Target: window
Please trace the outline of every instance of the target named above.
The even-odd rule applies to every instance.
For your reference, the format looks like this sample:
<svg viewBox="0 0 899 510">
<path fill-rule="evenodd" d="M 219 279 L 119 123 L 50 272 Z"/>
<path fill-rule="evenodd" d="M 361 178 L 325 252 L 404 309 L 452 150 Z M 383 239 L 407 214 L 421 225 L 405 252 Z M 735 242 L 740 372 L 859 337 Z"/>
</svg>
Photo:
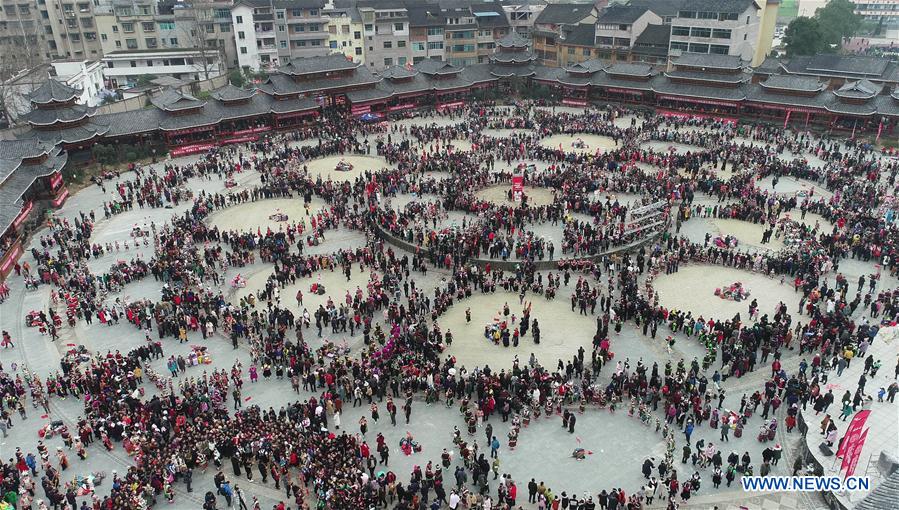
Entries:
<svg viewBox="0 0 899 510">
<path fill-rule="evenodd" d="M 567 50 L 568 55 L 575 55 L 575 48 L 573 47 L 568 47 Z"/>
<path fill-rule="evenodd" d="M 77 27 L 77 20 L 73 18 L 70 18 L 66 20 L 67 27 L 70 29 L 76 29 Z"/>
<path fill-rule="evenodd" d="M 235 19 L 237 24 L 242 24 L 243 22 L 242 16 L 236 16 Z"/>
<path fill-rule="evenodd" d="M 361 33 L 358 31 L 354 31 L 353 36 L 354 39 L 356 40 L 360 40 L 361 38 Z"/>
<path fill-rule="evenodd" d="M 690 34 L 692 37 L 703 38 L 707 38 L 711 37 L 711 28 L 693 27 Z"/>
<path fill-rule="evenodd" d="M 445 47 L 442 41 L 437 41 L 439 42 L 428 42 L 428 49 L 431 50 L 441 50 Z"/>
<path fill-rule="evenodd" d="M 113 33 L 118 33 L 119 31 L 118 27 L 117 25 L 113 25 L 112 28 Z"/>
<path fill-rule="evenodd" d="M 441 36 L 445 33 L 442 27 L 429 27 L 427 30 L 427 35 L 430 36 Z"/>
<path fill-rule="evenodd" d="M 122 23 L 122 28 L 123 32 L 128 33 L 133 33 L 134 31 L 134 24 L 129 22 L 124 22 L 126 23 Z"/>
<path fill-rule="evenodd" d="M 219 8 L 220 9 L 215 9 L 215 17 L 218 18 L 230 18 L 230 14 L 231 14 L 229 9 L 225 9 Z"/>
<path fill-rule="evenodd" d="M 93 18 L 81 18 L 81 23 L 82 27 L 86 28 L 90 28 L 94 27 Z"/>
<path fill-rule="evenodd" d="M 282 49 L 286 49 L 287 47 L 287 41 L 280 41 L 280 46 Z"/>
<path fill-rule="evenodd" d="M 173 37 L 169 39 L 170 46 L 177 47 L 179 43 L 177 37 Z"/>
<path fill-rule="evenodd" d="M 713 54 L 718 54 L 725 55 L 729 54 L 729 47 L 725 45 L 718 45 L 712 44 L 709 48 L 709 52 Z"/>
<path fill-rule="evenodd" d="M 298 40 L 297 45 L 299 47 L 306 47 L 306 41 L 301 41 L 303 40 L 299 41 Z"/>
<path fill-rule="evenodd" d="M 245 32 L 243 31 L 238 31 L 238 39 L 241 40 L 245 40 Z"/>
<path fill-rule="evenodd" d="M 689 51 L 696 53 L 708 53 L 709 49 L 709 44 L 689 43 Z"/>
<path fill-rule="evenodd" d="M 247 54 L 247 48 L 245 47 L 240 47 L 240 53 L 243 54 Z"/>
<path fill-rule="evenodd" d="M 278 31 L 280 32 L 284 32 L 285 30 L 285 25 L 278 25 Z"/>
<path fill-rule="evenodd" d="M 276 19 L 281 20 L 285 19 L 285 15 L 284 11 L 277 11 L 276 14 Z"/>
<path fill-rule="evenodd" d="M 404 40 L 399 40 L 401 41 L 397 41 L 397 47 L 400 48 L 405 48 L 406 46 L 406 41 Z"/>
<path fill-rule="evenodd" d="M 328 28 L 328 32 L 333 35 L 336 35 L 337 33 L 337 27 L 333 25 L 330 25 Z"/>
<path fill-rule="evenodd" d="M 720 13 L 718 17 L 719 21 L 737 21 L 738 19 L 738 14 L 736 13 Z"/>
<path fill-rule="evenodd" d="M 116 39 L 115 44 L 116 48 L 119 49 L 122 47 L 121 41 L 117 40 Z"/>
<path fill-rule="evenodd" d="M 689 36 L 690 34 L 690 27 L 674 26 L 673 25 L 671 35 L 676 36 Z"/>
<path fill-rule="evenodd" d="M 294 17 L 302 17 L 302 10 L 300 9 L 291 9 L 291 16 Z"/>
<path fill-rule="evenodd" d="M 318 47 L 322 46 L 322 40 L 312 40 L 311 42 L 310 40 L 310 45 L 314 47 Z"/>
<path fill-rule="evenodd" d="M 125 40 L 126 44 L 127 49 L 136 49 L 138 48 L 138 44 L 136 39 L 127 39 Z"/>
<path fill-rule="evenodd" d="M 398 60 L 398 65 L 403 66 L 405 65 L 407 61 L 407 57 L 399 57 Z"/>
<path fill-rule="evenodd" d="M 318 9 L 310 9 L 309 12 L 309 16 L 311 17 L 315 17 L 319 16 L 319 12 Z"/>
<path fill-rule="evenodd" d="M 673 50 L 687 51 L 689 46 L 687 42 L 682 42 L 672 41 L 670 46 L 672 51 Z"/>
<path fill-rule="evenodd" d="M 106 34 L 101 34 L 101 41 L 105 42 L 109 39 L 108 38 Z"/>
<path fill-rule="evenodd" d="M 383 48 L 386 49 L 390 49 L 393 47 L 392 42 L 393 41 L 384 41 L 383 44 Z"/>
<path fill-rule="evenodd" d="M 361 47 L 356 47 L 355 49 L 355 53 L 357 56 L 361 56 L 363 51 Z"/>
<path fill-rule="evenodd" d="M 681 18 L 694 19 L 697 17 L 697 13 L 694 11 L 680 11 L 678 15 Z"/>
<path fill-rule="evenodd" d="M 627 31 L 630 29 L 630 25 L 624 24 L 622 24 L 618 26 L 618 30 L 621 31 Z"/>
<path fill-rule="evenodd" d="M 730 29 L 712 29 L 712 37 L 722 39 L 730 39 L 732 32 Z"/>
<path fill-rule="evenodd" d="M 114 68 L 114 62 L 112 61 L 106 63 L 107 68 Z"/>
<path fill-rule="evenodd" d="M 207 23 L 204 28 L 206 33 L 211 33 L 209 34 L 215 33 L 215 25 L 212 23 Z"/>
<path fill-rule="evenodd" d="M 154 32 L 155 30 L 155 24 L 152 22 L 142 22 L 141 25 L 143 31 L 146 32 Z"/>
<path fill-rule="evenodd" d="M 389 58 L 384 58 L 384 66 L 387 67 L 392 66 L 393 64 L 393 59 L 388 57 Z"/>
<path fill-rule="evenodd" d="M 159 30 L 166 30 L 171 31 L 175 30 L 175 23 L 173 22 L 158 22 Z"/>
<path fill-rule="evenodd" d="M 425 57 L 420 56 L 418 57 L 414 57 L 413 60 L 413 64 L 417 64 L 425 60 Z"/>
<path fill-rule="evenodd" d="M 321 31 L 321 25 L 319 24 L 311 24 L 308 26 L 308 30 L 311 31 Z"/>
<path fill-rule="evenodd" d="M 220 32 L 227 33 L 231 32 L 231 25 L 227 23 L 220 23 L 219 28 Z"/>
<path fill-rule="evenodd" d="M 617 36 L 614 40 L 614 45 L 618 47 L 630 47 L 630 39 L 628 38 L 618 38 Z"/>
<path fill-rule="evenodd" d="M 157 39 L 155 38 L 145 38 L 145 44 L 147 48 L 157 48 Z"/>
<path fill-rule="evenodd" d="M 131 62 L 130 60 L 130 67 L 135 68 L 137 67 L 137 65 L 136 61 L 132 60 Z"/>
<path fill-rule="evenodd" d="M 601 36 L 597 38 L 596 42 L 598 45 L 609 46 L 613 45 L 614 40 L 615 39 L 611 37 Z"/>
<path fill-rule="evenodd" d="M 714 20 L 718 18 L 718 13 L 714 12 L 707 12 L 701 11 L 697 13 L 697 19 Z"/>
<path fill-rule="evenodd" d="M 425 51 L 426 47 L 424 42 L 414 42 L 413 41 L 412 46 L 413 51 Z"/>
<path fill-rule="evenodd" d="M 371 24 L 366 24 L 364 25 L 364 29 L 366 32 L 370 32 L 374 30 L 373 25 Z"/>
<path fill-rule="evenodd" d="M 589 57 L 591 53 L 591 52 L 590 48 L 583 48 L 582 54 L 585 56 Z"/>
<path fill-rule="evenodd" d="M 337 42 L 338 41 L 329 41 L 329 46 L 331 49 L 335 49 L 338 47 Z"/>
<path fill-rule="evenodd" d="M 404 23 L 394 23 L 394 31 L 403 31 L 404 29 Z"/>
<path fill-rule="evenodd" d="M 69 36 L 72 42 L 80 42 L 80 34 L 74 33 L 73 34 L 69 34 Z"/>
<path fill-rule="evenodd" d="M 746 19 L 746 25 L 749 25 L 750 23 L 751 16 L 747 16 Z"/>
</svg>

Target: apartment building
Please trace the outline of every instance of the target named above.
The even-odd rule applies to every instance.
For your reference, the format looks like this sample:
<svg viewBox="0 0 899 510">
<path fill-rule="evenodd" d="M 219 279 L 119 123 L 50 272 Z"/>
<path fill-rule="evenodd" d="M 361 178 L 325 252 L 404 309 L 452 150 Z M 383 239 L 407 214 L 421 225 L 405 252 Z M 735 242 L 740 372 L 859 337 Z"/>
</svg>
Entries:
<svg viewBox="0 0 899 510">
<path fill-rule="evenodd" d="M 93 107 L 98 106 L 102 98 L 101 93 L 105 90 L 104 71 L 104 66 L 101 61 L 79 60 L 61 60 L 50 63 L 58 80 L 78 91 L 79 95 L 75 103 Z"/>
<path fill-rule="evenodd" d="M 548 66 L 558 66 L 561 59 L 559 55 L 560 49 L 559 44 L 563 31 L 572 30 L 577 25 L 582 24 L 591 25 L 595 24 L 597 17 L 597 10 L 592 4 L 574 3 L 547 4 L 534 21 L 532 33 L 533 48 L 538 58 L 538 62 Z"/>
<path fill-rule="evenodd" d="M 471 4 L 471 10 L 478 26 L 477 41 L 477 63 L 484 63 L 488 62 L 496 47 L 496 41 L 501 40 L 510 33 L 511 26 L 502 7 L 494 3 Z"/>
<path fill-rule="evenodd" d="M 136 85 L 144 76 L 161 77 L 170 77 L 181 80 L 194 81 L 210 79 L 219 76 L 225 72 L 225 66 L 221 59 L 223 53 L 205 51 L 201 49 L 179 48 L 159 48 L 155 49 L 113 51 L 103 56 L 104 71 L 108 88 L 116 88 Z"/>
<path fill-rule="evenodd" d="M 321 56 L 329 53 L 329 20 L 323 12 L 325 5 L 324 0 L 295 0 L 291 1 L 255 0 L 240 0 L 232 7 L 232 18 L 237 50 L 238 63 L 240 67 L 256 70 L 263 69 L 273 69 L 292 58 L 298 57 Z"/>
<path fill-rule="evenodd" d="M 875 21 L 882 21 L 886 24 L 895 25 L 899 24 L 899 0 L 858 0 L 854 2 L 855 6 L 855 12 L 866 20 Z"/>
<path fill-rule="evenodd" d="M 30 69 L 41 63 L 58 56 L 55 40 L 52 35 L 52 27 L 49 23 L 49 18 L 42 18 L 44 11 L 39 10 L 32 1 L 8 0 L 1 0 L 0 5 L 0 64 L 2 68 L 0 80 L 6 80 L 24 70 Z M 45 29 L 45 23 L 51 27 L 50 34 Z"/>
<path fill-rule="evenodd" d="M 361 16 L 364 28 L 366 64 L 373 69 L 380 70 L 395 65 L 404 65 L 412 60 L 412 52 L 410 42 L 410 27 L 408 11 L 405 3 L 401 0 L 362 0 L 357 3 L 357 7 Z"/>
<path fill-rule="evenodd" d="M 350 6 L 337 7 L 332 2 L 325 5 L 323 12 L 328 19 L 328 47 L 330 52 L 339 52 L 352 59 L 356 62 L 365 62 L 365 47 L 363 33 L 364 29 L 362 21 L 357 9 Z"/>
<path fill-rule="evenodd" d="M 548 3 L 544 0 L 497 0 L 497 4 L 501 6 L 506 15 L 512 31 L 526 37 L 530 36 L 536 20 Z"/>
<path fill-rule="evenodd" d="M 674 55 L 685 52 L 737 56 L 746 61 L 753 60 L 761 29 L 761 16 L 764 10 L 753 0 L 718 0 L 712 3 L 705 0 L 684 0 L 677 15 L 672 21 L 669 54 Z"/>
<path fill-rule="evenodd" d="M 661 17 L 645 7 L 618 5 L 607 7 L 598 17 L 595 26 L 595 44 L 598 49 L 599 58 L 615 61 L 626 60 L 638 37 L 649 25 L 661 25 L 663 21 Z"/>
<path fill-rule="evenodd" d="M 410 42 L 412 61 L 415 65 L 426 59 L 444 60 L 445 52 L 445 21 L 439 5 L 431 4 L 410 5 L 407 10 L 410 24 Z"/>
<path fill-rule="evenodd" d="M 440 0 L 439 6 L 445 22 L 445 51 L 444 60 L 455 66 L 462 68 L 477 63 L 478 57 L 477 49 L 479 28 L 470 7 L 470 2 L 466 0 Z"/>
<path fill-rule="evenodd" d="M 48 35 L 52 34 L 51 53 L 55 48 L 55 53 L 61 58 L 84 59 L 96 59 L 102 56 L 102 49 L 98 36 L 95 18 L 97 11 L 92 0 L 73 1 L 47 0 L 38 0 L 37 5 L 45 24 L 45 31 Z"/>
</svg>

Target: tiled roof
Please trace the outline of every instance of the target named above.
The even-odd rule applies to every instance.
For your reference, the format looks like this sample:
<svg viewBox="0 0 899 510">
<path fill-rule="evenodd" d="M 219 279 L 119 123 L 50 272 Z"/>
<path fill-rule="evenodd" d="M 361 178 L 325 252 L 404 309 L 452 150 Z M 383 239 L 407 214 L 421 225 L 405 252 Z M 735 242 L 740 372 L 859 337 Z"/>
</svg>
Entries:
<svg viewBox="0 0 899 510">
<path fill-rule="evenodd" d="M 683 0 L 681 10 L 688 11 L 727 12 L 725 13 L 741 13 L 751 6 L 759 7 L 754 0 Z"/>
<path fill-rule="evenodd" d="M 455 66 L 448 62 L 440 61 L 432 59 L 426 59 L 415 65 L 416 69 L 425 74 L 432 75 L 442 75 L 455 74 L 461 72 L 462 68 Z"/>
<path fill-rule="evenodd" d="M 500 28 L 510 26 L 507 16 L 501 6 L 495 3 L 485 3 L 483 4 L 471 4 L 471 10 L 475 17 L 477 23 L 480 28 Z"/>
<path fill-rule="evenodd" d="M 563 30 L 564 40 L 560 40 L 559 43 L 563 45 L 589 46 L 592 47 L 595 43 L 595 26 L 591 24 L 576 24 L 568 30 Z"/>
<path fill-rule="evenodd" d="M 199 100 L 191 95 L 182 92 L 176 89 L 167 88 L 150 97 L 150 101 L 153 105 L 162 110 L 171 112 L 199 108 L 205 105 L 206 101 Z"/>
<path fill-rule="evenodd" d="M 347 59 L 343 54 L 336 53 L 325 56 L 291 58 L 289 62 L 279 67 L 279 71 L 284 74 L 296 76 L 301 75 L 327 72 L 332 71 L 344 71 L 359 68 L 362 63 L 357 63 Z"/>
<path fill-rule="evenodd" d="M 499 78 L 518 77 L 522 78 L 535 76 L 535 72 L 533 66 L 510 66 L 506 67 L 502 66 L 498 66 L 491 69 L 491 75 Z"/>
<path fill-rule="evenodd" d="M 805 92 L 810 92 L 824 90 L 827 86 L 817 78 L 813 77 L 772 74 L 761 84 L 762 88 Z"/>
<path fill-rule="evenodd" d="M 533 52 L 527 51 L 510 52 L 497 52 L 490 56 L 490 61 L 501 64 L 517 64 L 530 62 L 535 60 L 536 56 Z"/>
<path fill-rule="evenodd" d="M 805 67 L 809 71 L 813 71 L 858 74 L 870 76 L 881 76 L 885 70 L 888 63 L 888 59 L 879 57 L 859 56 L 847 56 L 824 54 L 812 56 Z"/>
<path fill-rule="evenodd" d="M 0 140 L 0 231 L 6 231 L 20 213 L 23 206 L 22 196 L 34 183 L 37 179 L 51 175 L 65 166 L 68 154 L 53 146 L 48 150 L 43 150 L 48 146 L 39 140 L 32 138 L 21 140 Z M 22 158 L 36 157 L 42 154 L 49 154 L 48 159 L 39 164 L 26 165 L 22 164 Z M 14 156 L 17 152 L 21 155 Z M 34 153 L 36 149 L 41 151 Z"/>
<path fill-rule="evenodd" d="M 644 6 L 618 5 L 609 6 L 598 18 L 597 22 L 601 23 L 618 24 L 632 24 L 650 9 Z"/>
<path fill-rule="evenodd" d="M 689 83 L 681 83 L 673 82 L 662 76 L 652 79 L 652 88 L 656 93 L 706 99 L 732 101 L 740 101 L 746 98 L 746 94 L 743 87 L 720 87 Z"/>
<path fill-rule="evenodd" d="M 692 53 L 687 52 L 674 59 L 672 63 L 676 66 L 700 67 L 712 69 L 725 69 L 734 70 L 744 68 L 744 63 L 739 56 L 710 54 Z"/>
<path fill-rule="evenodd" d="M 803 96 L 792 94 L 785 94 L 776 89 L 767 89 L 760 84 L 751 84 L 747 86 L 746 99 L 755 102 L 804 107 L 812 107 L 823 108 L 825 100 L 824 95 L 819 93 L 812 96 Z"/>
<path fill-rule="evenodd" d="M 371 84 L 377 83 L 381 78 L 373 74 L 371 70 L 364 66 L 358 68 L 347 76 L 338 76 L 296 81 L 287 75 L 279 73 L 271 74 L 266 82 L 259 86 L 261 91 L 275 95 L 293 95 L 305 93 L 312 93 L 335 88 Z"/>
<path fill-rule="evenodd" d="M 556 24 L 574 24 L 579 22 L 591 15 L 593 8 L 592 4 L 586 3 L 557 3 L 547 5 L 535 19 L 535 23 Z"/>
<path fill-rule="evenodd" d="M 445 19 L 440 10 L 439 6 L 435 5 L 426 5 L 410 5 L 407 10 L 411 28 L 412 27 L 444 26 Z"/>
<path fill-rule="evenodd" d="M 854 510 L 882 510 L 890 508 L 895 508 L 897 500 L 899 500 L 899 471 L 898 469 L 878 483 L 877 486 L 856 505 Z"/>
<path fill-rule="evenodd" d="M 649 24 L 635 40 L 635 48 L 641 45 L 654 46 L 664 46 L 667 54 L 667 48 L 670 41 L 670 31 L 671 29 L 669 25 L 657 25 Z"/>
<path fill-rule="evenodd" d="M 564 68 L 568 73 L 583 74 L 591 74 L 600 71 L 606 67 L 606 63 L 599 59 L 593 59 L 569 65 Z"/>
<path fill-rule="evenodd" d="M 770 74 L 778 72 L 781 70 L 781 63 L 776 58 L 768 56 L 759 66 L 757 66 L 754 70 L 759 73 L 764 74 Z"/>
<path fill-rule="evenodd" d="M 83 105 L 74 105 L 70 107 L 60 108 L 37 108 L 22 116 L 22 119 L 26 121 L 33 126 L 49 126 L 58 123 L 76 122 L 84 119 L 92 115 L 95 110 Z"/>
<path fill-rule="evenodd" d="M 639 77 L 650 76 L 652 73 L 653 69 L 651 65 L 642 63 L 615 63 L 605 69 L 606 74 L 619 75 L 623 75 Z"/>
<path fill-rule="evenodd" d="M 66 102 L 70 101 L 78 96 L 80 91 L 69 86 L 58 80 L 52 78 L 45 81 L 42 85 L 26 96 L 32 103 L 41 104 L 45 104 L 53 102 Z"/>
<path fill-rule="evenodd" d="M 419 73 L 417 70 L 412 67 L 400 66 L 391 66 L 378 73 L 384 78 L 391 79 L 407 79 L 413 77 Z"/>
<path fill-rule="evenodd" d="M 676 16 L 680 10 L 683 0 L 630 0 L 627 5 L 646 7 L 656 14 L 663 18 L 667 16 Z"/>
<path fill-rule="evenodd" d="M 250 90 L 237 87 L 230 83 L 229 83 L 224 86 L 217 89 L 213 90 L 210 96 L 217 100 L 226 102 L 231 101 L 239 101 L 248 99 L 254 96 L 256 92 L 255 90 Z"/>
<path fill-rule="evenodd" d="M 17 135 L 20 138 L 26 138 L 35 137 L 47 142 L 55 144 L 70 144 L 84 142 L 106 135 L 109 130 L 109 126 L 106 120 L 101 116 L 96 116 L 87 122 L 79 125 L 58 129 L 32 129 Z"/>
<path fill-rule="evenodd" d="M 880 93 L 883 89 L 883 84 L 875 84 L 868 80 L 859 80 L 852 82 L 848 82 L 833 92 L 839 97 L 859 99 L 872 98 Z"/>
<path fill-rule="evenodd" d="M 670 78 L 684 80 L 691 80 L 712 82 L 733 84 L 742 83 L 748 81 L 750 77 L 743 73 L 714 73 L 698 71 L 676 70 L 664 73 Z"/>
<path fill-rule="evenodd" d="M 510 32 L 509 34 L 498 40 L 495 43 L 498 48 L 526 48 L 529 44 L 528 40 L 516 32 Z"/>
</svg>

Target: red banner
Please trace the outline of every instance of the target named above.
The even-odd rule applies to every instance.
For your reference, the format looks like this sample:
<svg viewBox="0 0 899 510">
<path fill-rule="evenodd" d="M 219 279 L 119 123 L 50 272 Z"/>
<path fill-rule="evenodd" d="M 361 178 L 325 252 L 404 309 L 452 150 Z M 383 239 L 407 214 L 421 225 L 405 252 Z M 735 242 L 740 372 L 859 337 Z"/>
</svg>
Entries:
<svg viewBox="0 0 899 510">
<path fill-rule="evenodd" d="M 605 87 L 606 91 L 611 93 L 624 94 L 636 96 L 642 96 L 644 91 L 611 87 Z"/>
<path fill-rule="evenodd" d="M 399 111 L 408 109 L 412 109 L 416 107 L 417 106 L 413 103 L 406 103 L 404 104 L 396 105 L 388 107 L 388 111 Z"/>
<path fill-rule="evenodd" d="M 866 439 L 867 434 L 870 429 L 866 429 L 852 446 L 852 450 L 847 450 L 845 459 L 848 459 L 848 465 L 845 477 L 851 477 L 854 473 Z"/>
<path fill-rule="evenodd" d="M 65 189 L 57 198 L 52 201 L 53 208 L 54 207 L 60 207 L 63 203 L 68 197 L 69 193 L 68 189 Z"/>
<path fill-rule="evenodd" d="M 20 257 L 23 252 L 22 247 L 20 243 L 16 243 L 14 247 L 11 251 L 7 253 L 5 262 L 0 267 L 0 275 L 4 275 L 7 274 L 10 268 L 15 261 Z"/>
<path fill-rule="evenodd" d="M 512 186 L 513 196 L 516 201 L 520 200 L 523 193 L 523 175 L 513 175 L 512 180 Z"/>
<path fill-rule="evenodd" d="M 258 141 L 259 137 L 258 135 L 251 135 L 247 136 L 243 136 L 234 138 L 230 138 L 222 141 L 221 145 L 235 144 L 240 143 L 253 142 Z"/>
<path fill-rule="evenodd" d="M 200 144 L 196 144 L 179 147 L 170 151 L 170 155 L 173 157 L 178 157 L 204 152 L 211 149 L 216 147 L 218 145 L 215 143 L 204 143 Z"/>
<path fill-rule="evenodd" d="M 239 136 L 255 134 L 271 131 L 272 128 L 269 125 L 260 127 L 235 131 L 230 134 L 233 136 Z"/>
<path fill-rule="evenodd" d="M 357 106 L 352 106 L 351 110 L 351 114 L 355 116 L 371 112 L 371 105 L 359 105 Z"/>
<path fill-rule="evenodd" d="M 464 106 L 465 102 L 463 101 L 456 101 L 448 103 L 440 104 L 436 105 L 436 111 L 442 111 L 456 108 L 460 108 Z"/>
<path fill-rule="evenodd" d="M 860 453 L 862 444 L 861 439 L 863 434 L 862 430 L 871 410 L 863 410 L 856 413 L 849 425 L 837 452 L 837 457 L 842 457 L 843 459 L 840 470 L 848 469 L 853 457 L 857 457 Z"/>
<path fill-rule="evenodd" d="M 565 105 L 579 107 L 586 107 L 588 101 L 581 99 L 575 99 L 567 98 L 562 100 L 562 104 Z"/>
</svg>

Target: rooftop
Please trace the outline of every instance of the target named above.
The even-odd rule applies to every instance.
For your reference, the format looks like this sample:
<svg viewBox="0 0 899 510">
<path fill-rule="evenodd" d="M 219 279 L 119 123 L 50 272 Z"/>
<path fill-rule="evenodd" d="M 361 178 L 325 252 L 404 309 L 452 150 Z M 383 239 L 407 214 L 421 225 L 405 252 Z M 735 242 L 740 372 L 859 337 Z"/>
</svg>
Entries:
<svg viewBox="0 0 899 510">
<path fill-rule="evenodd" d="M 592 4 L 576 3 L 557 3 L 555 4 L 548 4 L 536 18 L 535 23 L 552 24 L 560 25 L 563 24 L 575 24 L 580 22 L 592 14 L 594 11 Z"/>
<path fill-rule="evenodd" d="M 852 82 L 848 82 L 833 92 L 837 97 L 863 99 L 868 99 L 878 95 L 884 88 L 882 84 L 875 84 L 868 80 L 866 79 Z"/>
<path fill-rule="evenodd" d="M 597 22 L 601 23 L 620 24 L 631 24 L 638 20 L 644 14 L 651 9 L 644 6 L 626 5 L 615 4 L 609 7 L 598 17 Z"/>
<path fill-rule="evenodd" d="M 39 104 L 44 104 L 70 101 L 78 96 L 81 93 L 76 89 L 54 78 L 50 78 L 39 87 L 26 96 L 32 103 Z"/>
<path fill-rule="evenodd" d="M 826 89 L 826 84 L 822 83 L 818 78 L 802 76 L 780 75 L 775 74 L 768 77 L 766 81 L 759 83 L 763 88 L 792 91 L 811 92 L 820 91 Z"/>
<path fill-rule="evenodd" d="M 179 90 L 170 88 L 166 88 L 160 92 L 150 97 L 150 102 L 159 109 L 170 112 L 187 110 L 204 106 L 206 102 L 184 93 Z"/>
<path fill-rule="evenodd" d="M 674 59 L 672 63 L 677 66 L 700 67 L 710 69 L 735 70 L 741 69 L 744 65 L 744 63 L 739 56 L 693 53 L 687 52 Z"/>
<path fill-rule="evenodd" d="M 254 90 L 249 90 L 237 87 L 230 83 L 229 83 L 224 86 L 212 91 L 210 95 L 213 98 L 217 100 L 226 102 L 244 100 L 251 98 L 257 92 Z"/>
<path fill-rule="evenodd" d="M 290 59 L 288 63 L 280 66 L 278 70 L 282 73 L 295 76 L 307 74 L 324 73 L 322 72 L 351 70 L 360 67 L 362 63 L 357 63 L 347 59 L 347 57 L 339 53 L 334 53 L 324 56 L 306 57 L 302 57 Z"/>
</svg>

